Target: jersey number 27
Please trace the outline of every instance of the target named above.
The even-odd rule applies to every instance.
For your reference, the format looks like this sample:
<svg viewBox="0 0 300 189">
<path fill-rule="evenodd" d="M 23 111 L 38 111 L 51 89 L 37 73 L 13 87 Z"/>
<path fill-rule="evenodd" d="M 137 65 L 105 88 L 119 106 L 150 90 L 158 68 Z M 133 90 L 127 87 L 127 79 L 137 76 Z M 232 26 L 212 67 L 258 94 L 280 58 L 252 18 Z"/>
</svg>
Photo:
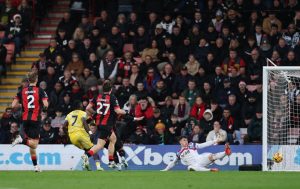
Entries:
<svg viewBox="0 0 300 189">
<path fill-rule="evenodd" d="M 97 102 L 97 114 L 104 115 L 106 115 L 110 107 L 110 104 L 106 103 Z"/>
</svg>

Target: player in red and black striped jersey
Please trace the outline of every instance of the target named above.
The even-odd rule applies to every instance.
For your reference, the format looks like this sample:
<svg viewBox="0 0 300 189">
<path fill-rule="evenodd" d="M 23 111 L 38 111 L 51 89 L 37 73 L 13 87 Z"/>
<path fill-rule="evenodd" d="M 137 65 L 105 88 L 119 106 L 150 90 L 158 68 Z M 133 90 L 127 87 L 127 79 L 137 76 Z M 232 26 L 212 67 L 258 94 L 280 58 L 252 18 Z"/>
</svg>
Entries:
<svg viewBox="0 0 300 189">
<path fill-rule="evenodd" d="M 110 167 L 115 167 L 114 158 L 115 144 L 117 139 L 113 129 L 115 125 L 117 118 L 118 115 L 123 115 L 127 114 L 124 110 L 120 109 L 117 99 L 113 94 L 111 94 L 112 89 L 112 85 L 110 81 L 105 81 L 103 85 L 103 93 L 98 95 L 98 97 L 90 101 L 90 102 L 86 109 L 88 113 L 96 114 L 96 125 L 98 126 L 99 134 L 98 142 L 100 149 L 103 149 L 107 141 L 109 141 L 109 145 L 108 147 Z"/>
<path fill-rule="evenodd" d="M 23 110 L 22 114 L 22 118 L 24 133 L 24 139 L 20 136 L 16 137 L 16 139 L 12 142 L 13 146 L 21 143 L 29 146 L 32 162 L 34 166 L 35 171 L 39 173 L 40 169 L 37 164 L 36 149 L 38 145 L 39 141 L 40 119 L 40 114 L 43 109 L 47 109 L 48 105 L 48 98 L 46 92 L 40 88 L 36 86 L 38 79 L 38 75 L 35 73 L 29 73 L 27 77 L 29 82 L 30 83 L 28 87 L 24 87 L 20 92 L 18 92 L 12 103 L 12 108 L 19 107 L 21 103 L 22 109 Z"/>
</svg>

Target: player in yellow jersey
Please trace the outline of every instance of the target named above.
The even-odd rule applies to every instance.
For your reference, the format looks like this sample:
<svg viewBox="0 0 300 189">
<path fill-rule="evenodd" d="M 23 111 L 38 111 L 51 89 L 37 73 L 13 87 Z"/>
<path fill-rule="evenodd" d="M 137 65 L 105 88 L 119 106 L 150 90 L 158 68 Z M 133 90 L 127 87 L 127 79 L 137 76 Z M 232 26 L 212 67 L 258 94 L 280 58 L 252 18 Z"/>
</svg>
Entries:
<svg viewBox="0 0 300 189">
<path fill-rule="evenodd" d="M 96 153 L 101 149 L 101 145 L 100 147 L 99 144 L 94 145 L 91 141 L 89 136 L 90 130 L 86 120 L 87 120 L 87 113 L 83 111 L 82 110 L 82 103 L 80 102 L 76 102 L 75 105 L 75 110 L 71 112 L 67 115 L 65 119 L 64 128 L 68 130 L 68 135 L 72 144 L 81 149 L 85 151 L 85 153 L 82 157 L 83 161 L 83 168 L 90 170 L 88 158 L 92 156 Z"/>
</svg>

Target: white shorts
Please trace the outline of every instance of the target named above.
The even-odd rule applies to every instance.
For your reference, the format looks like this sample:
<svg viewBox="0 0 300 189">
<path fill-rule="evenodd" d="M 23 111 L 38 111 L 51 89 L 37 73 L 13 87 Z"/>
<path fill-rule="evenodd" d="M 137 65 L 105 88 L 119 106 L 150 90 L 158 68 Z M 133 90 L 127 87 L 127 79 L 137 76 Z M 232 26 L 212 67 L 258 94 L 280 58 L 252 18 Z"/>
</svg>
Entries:
<svg viewBox="0 0 300 189">
<path fill-rule="evenodd" d="M 209 156 L 213 155 L 211 154 L 213 153 L 203 153 L 202 155 L 201 153 L 198 157 L 198 160 L 197 165 L 202 167 L 206 167 L 210 165 L 212 163 L 213 163 L 210 159 L 209 161 Z"/>
</svg>

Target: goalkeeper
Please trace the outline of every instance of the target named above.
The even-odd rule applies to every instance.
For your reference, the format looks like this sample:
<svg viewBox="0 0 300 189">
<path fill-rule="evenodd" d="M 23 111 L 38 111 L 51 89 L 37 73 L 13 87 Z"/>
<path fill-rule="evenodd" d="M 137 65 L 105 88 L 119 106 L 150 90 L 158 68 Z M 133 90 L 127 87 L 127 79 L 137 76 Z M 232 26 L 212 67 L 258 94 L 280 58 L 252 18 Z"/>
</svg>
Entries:
<svg viewBox="0 0 300 189">
<path fill-rule="evenodd" d="M 199 149 L 207 147 L 215 144 L 219 142 L 220 139 L 218 138 L 214 141 L 210 141 L 203 143 L 188 143 L 187 137 L 183 136 L 178 140 L 181 146 L 181 148 L 177 154 L 177 158 L 172 162 L 169 163 L 166 168 L 161 171 L 167 171 L 173 168 L 179 160 L 181 160 L 182 164 L 187 165 L 189 171 L 210 171 L 215 172 L 219 170 L 216 168 L 206 168 L 217 159 L 221 159 L 227 155 L 229 156 L 231 154 L 231 150 L 229 144 L 225 144 L 225 148 L 224 152 L 220 152 L 215 154 L 210 153 L 206 154 L 198 154 L 197 149 Z"/>
</svg>

